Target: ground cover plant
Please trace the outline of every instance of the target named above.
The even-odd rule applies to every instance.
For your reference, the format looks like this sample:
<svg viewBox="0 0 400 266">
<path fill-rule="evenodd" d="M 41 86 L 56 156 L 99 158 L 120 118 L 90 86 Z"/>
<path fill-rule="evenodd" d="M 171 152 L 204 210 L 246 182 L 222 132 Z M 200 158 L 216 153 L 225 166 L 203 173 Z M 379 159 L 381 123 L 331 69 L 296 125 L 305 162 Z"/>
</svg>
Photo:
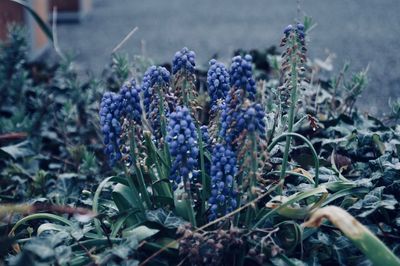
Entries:
<svg viewBox="0 0 400 266">
<path fill-rule="evenodd" d="M 100 78 L 80 79 L 71 60 L 64 56 L 59 65 L 31 64 L 26 62 L 26 46 L 23 30 L 12 28 L 8 41 L 2 44 L 0 52 L 1 109 L 0 126 L 0 233 L 1 259 L 5 264 L 16 265 L 335 265 L 399 265 L 400 214 L 399 209 L 400 152 L 399 101 L 391 101 L 392 112 L 388 117 L 378 118 L 357 112 L 354 103 L 367 84 L 367 69 L 351 75 L 347 63 L 337 75 L 328 72 L 329 57 L 324 63 L 307 59 L 307 35 L 312 27 L 312 21 L 308 18 L 285 27 L 280 48 L 263 51 L 237 51 L 228 66 L 212 58 L 207 67 L 196 66 L 196 53 L 185 47 L 172 57 L 172 63 L 156 67 L 149 59 L 113 54 L 111 65 Z"/>
</svg>

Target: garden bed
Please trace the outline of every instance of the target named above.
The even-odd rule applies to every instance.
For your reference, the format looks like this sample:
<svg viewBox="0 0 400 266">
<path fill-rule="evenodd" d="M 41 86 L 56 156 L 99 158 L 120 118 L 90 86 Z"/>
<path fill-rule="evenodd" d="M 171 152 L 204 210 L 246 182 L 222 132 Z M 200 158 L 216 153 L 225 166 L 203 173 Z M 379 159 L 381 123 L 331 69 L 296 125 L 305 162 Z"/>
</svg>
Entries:
<svg viewBox="0 0 400 266">
<path fill-rule="evenodd" d="M 57 66 L 26 63 L 26 40 L 19 30 L 12 31 L 0 50 L 0 94 L 2 101 L 0 112 L 0 233 L 1 258 L 9 265 L 137 265 L 349 265 L 362 264 L 399 265 L 400 216 L 399 212 L 400 148 L 400 103 L 393 102 L 390 116 L 378 118 L 357 112 L 354 104 L 367 82 L 366 70 L 350 74 L 346 65 L 339 73 L 321 73 L 321 66 L 307 60 L 307 37 L 312 21 L 307 17 L 304 22 L 285 27 L 281 48 L 249 52 L 238 50 L 228 66 L 213 59 L 205 69 L 196 65 L 195 53 L 186 48 L 176 52 L 171 64 L 152 66 L 150 59 L 137 56 L 131 62 L 128 56 L 114 54 L 112 61 L 101 77 L 81 82 L 70 59 L 64 57 Z"/>
</svg>

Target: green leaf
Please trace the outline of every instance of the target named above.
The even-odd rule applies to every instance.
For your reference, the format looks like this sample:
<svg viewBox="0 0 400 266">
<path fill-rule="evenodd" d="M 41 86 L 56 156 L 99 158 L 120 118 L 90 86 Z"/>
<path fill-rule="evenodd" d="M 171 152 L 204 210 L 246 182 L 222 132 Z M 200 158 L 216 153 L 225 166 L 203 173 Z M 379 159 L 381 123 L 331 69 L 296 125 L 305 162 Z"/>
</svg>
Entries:
<svg viewBox="0 0 400 266">
<path fill-rule="evenodd" d="M 144 220 L 144 211 L 145 209 L 143 205 L 139 195 L 137 191 L 136 191 L 130 187 L 121 184 L 117 184 L 112 193 L 112 196 L 115 203 L 120 212 L 125 212 L 130 209 L 135 209 L 139 210 L 139 213 L 132 214 L 127 220 L 128 225 L 136 225 L 142 223 Z"/>
<path fill-rule="evenodd" d="M 152 229 L 147 227 L 147 226 L 142 225 L 137 227 L 132 228 L 132 227 L 125 229 L 122 233 L 123 237 L 135 236 L 136 237 L 138 242 L 142 242 L 141 241 L 153 236 L 159 232 L 161 230 L 156 229 Z"/>
<path fill-rule="evenodd" d="M 43 232 L 48 231 L 66 231 L 68 227 L 57 224 L 51 223 L 44 223 L 40 225 L 37 230 L 37 235 L 40 236 Z"/>
<path fill-rule="evenodd" d="M 1 150 L 0 156 L 2 153 L 9 156 L 15 160 L 19 158 L 24 157 L 30 156 L 34 154 L 32 150 L 28 147 L 29 143 L 28 141 L 23 141 L 23 142 L 13 145 L 6 146 L 4 147 L 0 147 L 0 152 Z"/>
<path fill-rule="evenodd" d="M 396 210 L 395 206 L 399 203 L 393 195 L 389 195 L 383 194 L 384 186 L 376 188 L 371 191 L 366 195 L 365 195 L 364 199 L 360 200 L 349 208 L 362 211 L 356 216 L 364 218 L 370 215 L 376 211 L 380 208 L 384 208 L 390 210 Z"/>
<path fill-rule="evenodd" d="M 169 229 L 175 229 L 179 227 L 180 225 L 185 224 L 188 222 L 186 221 L 181 218 L 174 215 L 173 212 L 168 212 L 163 209 L 159 208 L 161 209 L 147 211 L 146 213 L 146 217 L 148 221 L 155 222 Z"/>
<path fill-rule="evenodd" d="M 71 222 L 63 217 L 56 215 L 48 213 L 36 213 L 38 214 L 33 214 L 25 217 L 18 221 L 12 228 L 9 234 L 11 236 L 12 234 L 13 236 L 15 232 L 19 227 L 20 226 L 31 220 L 35 220 L 39 219 L 46 220 L 52 220 L 57 221 L 61 223 L 65 224 L 71 227 L 73 226 L 72 222 Z"/>
<path fill-rule="evenodd" d="M 107 183 L 112 182 L 116 182 L 127 185 L 127 181 L 123 178 L 112 176 L 105 179 L 101 182 L 97 188 L 93 199 L 93 203 L 92 208 L 93 212 L 97 214 L 99 210 L 99 204 L 100 194 Z M 100 223 L 98 219 L 94 219 L 96 230 L 99 235 L 102 235 L 102 231 L 100 227 Z"/>
<path fill-rule="evenodd" d="M 271 199 L 266 205 L 267 208 L 279 208 L 277 212 L 278 212 L 279 215 L 289 218 L 294 219 L 303 219 L 307 217 L 313 209 L 318 208 L 324 202 L 328 195 L 327 191 L 325 191 L 320 198 L 320 199 L 315 201 L 313 205 L 308 206 L 304 207 L 294 206 L 287 205 L 283 207 L 280 206 L 284 205 L 287 201 L 295 199 L 299 195 L 301 195 L 301 193 L 295 194 L 290 197 L 282 196 L 276 196 Z M 310 196 L 314 196 L 316 194 L 312 193 L 314 194 L 310 194 Z"/>
<path fill-rule="evenodd" d="M 278 206 L 262 216 L 260 219 L 256 219 L 257 221 L 253 226 L 252 228 L 255 228 L 259 226 L 269 217 L 273 214 L 280 211 L 287 206 L 294 203 L 299 201 L 321 193 L 327 193 L 326 187 L 320 186 L 319 187 L 306 191 L 298 193 L 295 194 L 287 198 L 287 200 Z"/>
<path fill-rule="evenodd" d="M 131 213 L 128 212 L 127 214 L 121 216 L 116 220 L 118 221 L 113 222 L 111 226 L 111 232 L 110 237 L 116 237 L 119 231 L 131 214 Z"/>
<path fill-rule="evenodd" d="M 11 1 L 21 5 L 22 6 L 29 12 L 42 30 L 48 38 L 49 40 L 53 42 L 53 36 L 52 32 L 50 28 L 44 20 L 37 14 L 35 10 L 31 8 L 31 6 L 27 2 L 20 0 L 9 0 Z"/>
<path fill-rule="evenodd" d="M 354 217 L 344 210 L 335 206 L 328 206 L 316 211 L 307 222 L 302 225 L 305 227 L 317 227 L 321 225 L 323 219 L 327 219 L 343 232 L 353 243 L 356 246 L 364 253 L 364 255 L 370 259 L 374 265 L 396 266 L 400 265 L 400 259 L 396 257 L 386 245 L 382 242 L 369 230 L 358 221 Z"/>
<path fill-rule="evenodd" d="M 79 177 L 78 173 L 62 173 L 64 174 L 60 174 L 59 177 L 60 178 L 66 178 L 66 179 Z"/>
<path fill-rule="evenodd" d="M 276 234 L 276 235 L 279 240 L 279 246 L 285 249 L 286 252 L 290 252 L 293 251 L 302 240 L 302 233 L 303 231 L 299 224 L 296 223 L 292 221 L 285 221 L 276 225 L 279 229 Z"/>
<path fill-rule="evenodd" d="M 385 152 L 386 148 L 385 149 L 385 145 L 382 141 L 379 135 L 377 134 L 373 134 L 372 137 L 373 142 L 374 142 L 381 154 L 382 156 Z"/>
</svg>

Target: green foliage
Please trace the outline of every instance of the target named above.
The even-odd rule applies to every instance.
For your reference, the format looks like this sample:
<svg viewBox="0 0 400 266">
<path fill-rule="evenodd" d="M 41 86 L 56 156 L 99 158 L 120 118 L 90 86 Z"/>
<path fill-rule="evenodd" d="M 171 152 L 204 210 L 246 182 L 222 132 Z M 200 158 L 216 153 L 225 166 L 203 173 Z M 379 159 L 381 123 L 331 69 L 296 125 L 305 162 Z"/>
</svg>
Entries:
<svg viewBox="0 0 400 266">
<path fill-rule="evenodd" d="M 7 104 L 15 103 L 20 105 L 26 102 L 25 96 L 23 97 L 30 86 L 31 82 L 28 76 L 28 72 L 25 68 L 26 64 L 27 49 L 27 45 L 25 37 L 25 30 L 19 26 L 13 25 L 9 27 L 7 41 L 0 44 L 0 97 L 2 100 L 1 111 L 6 113 L 11 116 L 13 112 L 19 109 L 7 106 Z M 19 114 L 20 119 L 23 118 Z"/>
<path fill-rule="evenodd" d="M 390 118 L 396 121 L 398 121 L 400 118 L 400 99 L 396 99 L 394 100 L 390 98 L 389 101 L 389 106 L 391 110 Z"/>
</svg>

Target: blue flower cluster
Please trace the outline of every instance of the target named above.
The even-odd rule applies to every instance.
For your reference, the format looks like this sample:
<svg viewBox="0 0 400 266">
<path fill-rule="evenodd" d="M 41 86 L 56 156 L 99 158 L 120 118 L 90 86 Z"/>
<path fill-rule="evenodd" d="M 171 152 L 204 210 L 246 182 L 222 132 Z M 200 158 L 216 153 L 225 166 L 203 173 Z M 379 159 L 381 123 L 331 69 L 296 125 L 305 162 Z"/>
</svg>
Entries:
<svg viewBox="0 0 400 266">
<path fill-rule="evenodd" d="M 256 132 L 260 134 L 261 136 L 265 134 L 266 129 L 264 128 L 266 127 L 264 119 L 265 115 L 265 113 L 261 105 L 259 104 L 253 104 L 253 105 L 249 107 L 243 113 L 243 117 L 239 119 L 238 123 L 238 127 L 241 128 L 245 128 L 249 133 Z"/>
<path fill-rule="evenodd" d="M 122 115 L 121 101 L 122 97 L 112 92 L 106 92 L 103 96 L 100 107 L 100 113 L 99 111 L 101 128 L 103 135 L 103 141 L 106 147 L 105 147 L 104 151 L 108 158 L 110 166 L 112 166 L 122 157 L 119 147 L 121 143 L 120 137 L 122 130 L 120 122 Z"/>
<path fill-rule="evenodd" d="M 305 30 L 305 28 L 303 24 L 297 22 L 296 27 L 293 27 L 293 25 L 289 25 L 284 29 L 284 33 L 287 38 L 293 30 L 296 34 L 301 41 L 303 41 L 305 36 L 304 28 Z"/>
<path fill-rule="evenodd" d="M 228 104 L 224 104 L 222 108 L 221 116 L 220 133 L 219 133 L 221 138 L 222 137 L 225 143 L 232 146 L 233 149 L 235 147 L 234 143 L 235 139 L 239 136 L 241 130 L 235 126 L 240 122 L 239 121 L 241 117 L 242 112 L 241 111 L 240 106 L 235 106 L 237 107 L 230 108 Z M 243 124 L 241 121 L 240 123 Z"/>
<path fill-rule="evenodd" d="M 143 77 L 142 85 L 142 89 L 144 93 L 144 104 L 147 109 L 150 104 L 152 99 L 150 98 L 155 94 L 153 88 L 156 86 L 169 86 L 170 80 L 170 75 L 169 71 L 165 68 L 160 66 L 152 66 L 148 68 Z"/>
<path fill-rule="evenodd" d="M 161 90 L 161 93 L 164 93 L 163 89 L 168 87 L 170 82 L 170 73 L 166 68 L 162 67 L 151 66 L 145 73 L 143 80 L 142 86 L 143 94 L 143 100 L 146 116 L 154 132 L 155 137 L 157 140 L 161 139 L 161 122 L 159 106 L 160 104 L 164 104 L 165 115 L 169 114 L 167 109 L 168 109 L 166 104 L 160 102 L 159 96 L 157 90 Z"/>
<path fill-rule="evenodd" d="M 236 108 L 228 108 L 225 106 L 222 112 L 221 117 L 221 127 L 220 136 L 222 136 L 227 144 L 231 145 L 232 149 L 235 150 L 239 144 L 236 140 L 242 132 L 246 131 L 250 133 L 255 132 L 261 137 L 265 136 L 266 128 L 264 119 L 265 115 L 263 108 L 260 104 L 252 104 L 250 107 L 244 108 L 239 106 Z"/>
<path fill-rule="evenodd" d="M 252 68 L 251 61 L 252 59 L 250 55 L 246 55 L 244 58 L 237 56 L 232 59 L 231 72 L 230 70 L 231 84 L 231 88 L 225 100 L 225 104 L 222 106 L 221 119 L 220 135 L 235 152 L 239 144 L 236 140 L 244 130 L 251 132 L 255 130 L 261 134 L 265 133 L 264 113 L 260 104 L 254 104 L 256 92 L 255 82 L 252 76 Z"/>
<path fill-rule="evenodd" d="M 236 154 L 227 146 L 218 144 L 213 148 L 211 171 L 211 195 L 208 201 L 210 205 L 210 211 L 209 220 L 211 221 L 228 213 L 234 210 L 237 206 L 236 196 L 237 194 L 234 189 L 234 178 L 237 172 L 236 161 Z"/>
<path fill-rule="evenodd" d="M 230 85 L 230 79 L 229 74 L 226 68 L 222 63 L 218 62 L 214 59 L 209 61 L 210 67 L 207 74 L 208 93 L 211 99 L 210 105 L 212 111 L 216 109 L 218 100 L 224 99 L 229 91 Z"/>
<path fill-rule="evenodd" d="M 167 130 L 168 131 L 167 140 L 169 147 L 170 153 L 174 160 L 171 168 L 170 177 L 174 191 L 182 181 L 182 178 L 185 183 L 185 188 L 188 182 L 193 181 L 194 178 L 197 178 L 198 174 L 195 169 L 199 163 L 197 161 L 199 152 L 197 138 L 198 138 L 195 125 L 187 107 L 182 107 L 178 106 L 175 111 L 170 114 Z"/>
<path fill-rule="evenodd" d="M 130 121 L 133 121 L 138 124 L 141 124 L 141 118 L 142 110 L 140 104 L 140 89 L 136 86 L 136 82 L 133 79 L 123 84 L 118 94 L 111 92 L 105 92 L 102 99 L 99 112 L 100 118 L 100 124 L 103 135 L 103 141 L 106 147 L 104 151 L 108 158 L 110 166 L 113 166 L 122 156 L 120 148 L 122 141 L 121 142 L 122 127 L 121 123 L 124 118 Z"/>
<path fill-rule="evenodd" d="M 246 94 L 240 97 L 246 97 L 251 100 L 255 100 L 256 90 L 256 83 L 252 76 L 252 57 L 249 55 L 245 55 L 245 57 L 237 56 L 233 57 L 231 66 L 230 71 L 230 80 L 231 86 L 236 88 L 235 92 L 239 93 L 240 88 Z"/>
<path fill-rule="evenodd" d="M 132 120 L 139 124 L 141 124 L 141 118 L 142 110 L 140 104 L 140 88 L 137 87 L 134 79 L 133 79 L 129 81 L 124 83 L 124 84 L 121 88 L 119 93 L 121 97 L 121 107 L 122 115 L 129 120 Z"/>
<path fill-rule="evenodd" d="M 177 52 L 176 51 L 173 61 L 172 72 L 174 75 L 180 70 L 193 74 L 195 69 L 195 52 L 189 50 L 188 48 L 184 47 L 184 48 Z"/>
</svg>

